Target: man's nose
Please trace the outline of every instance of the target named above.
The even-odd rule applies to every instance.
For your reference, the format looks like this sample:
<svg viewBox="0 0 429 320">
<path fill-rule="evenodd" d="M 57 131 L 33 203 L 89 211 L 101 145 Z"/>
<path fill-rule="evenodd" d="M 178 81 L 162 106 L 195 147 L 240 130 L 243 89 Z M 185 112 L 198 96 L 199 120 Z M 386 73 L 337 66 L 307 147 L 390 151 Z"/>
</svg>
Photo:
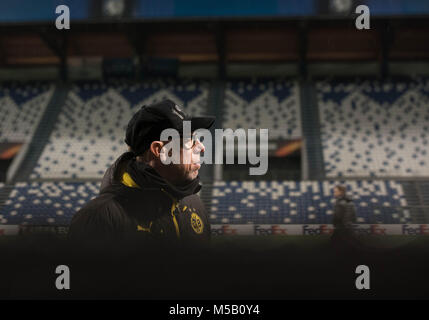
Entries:
<svg viewBox="0 0 429 320">
<path fill-rule="evenodd" d="M 197 144 L 194 150 L 195 153 L 198 154 L 199 154 L 205 151 L 205 147 L 203 143 L 199 141 L 197 141 Z"/>
<path fill-rule="evenodd" d="M 203 143 L 201 142 L 199 142 L 200 146 L 200 153 L 201 153 L 205 151 L 205 147 Z"/>
</svg>

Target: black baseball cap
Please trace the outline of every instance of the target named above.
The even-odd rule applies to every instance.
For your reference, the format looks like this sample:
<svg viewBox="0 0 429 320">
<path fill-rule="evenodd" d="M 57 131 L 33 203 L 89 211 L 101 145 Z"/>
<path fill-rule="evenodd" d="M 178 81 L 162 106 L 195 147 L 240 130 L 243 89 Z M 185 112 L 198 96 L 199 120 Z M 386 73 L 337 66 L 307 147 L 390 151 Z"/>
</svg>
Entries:
<svg viewBox="0 0 429 320">
<path fill-rule="evenodd" d="M 193 132 L 199 129 L 209 129 L 213 124 L 216 118 L 212 116 L 192 117 L 186 114 L 177 104 L 170 100 L 164 100 L 164 101 L 142 107 L 137 113 L 135 113 L 129 122 L 126 131 L 125 142 L 132 150 L 136 155 L 141 155 L 149 148 L 151 143 L 160 139 L 161 132 L 166 129 L 171 128 L 177 130 L 181 136 L 182 135 L 183 129 L 183 121 L 191 121 L 191 131 Z"/>
</svg>

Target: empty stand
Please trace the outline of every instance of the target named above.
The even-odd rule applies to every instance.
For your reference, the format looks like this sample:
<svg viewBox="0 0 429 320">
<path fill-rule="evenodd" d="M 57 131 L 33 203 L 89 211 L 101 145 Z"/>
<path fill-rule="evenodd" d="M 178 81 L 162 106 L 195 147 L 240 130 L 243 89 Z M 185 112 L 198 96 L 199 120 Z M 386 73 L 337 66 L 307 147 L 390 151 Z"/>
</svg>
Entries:
<svg viewBox="0 0 429 320">
<path fill-rule="evenodd" d="M 422 199 L 422 201 L 423 205 L 428 206 L 429 206 L 429 182 L 427 181 L 423 182 L 421 182 L 419 187 Z"/>
<path fill-rule="evenodd" d="M 331 223 L 334 203 L 332 189 L 343 177 L 358 176 L 366 178 L 374 176 L 397 177 L 429 176 L 427 160 L 429 133 L 429 81 L 422 79 L 418 80 L 381 82 L 371 81 L 323 81 L 316 83 L 317 99 L 325 173 L 333 181 L 218 181 L 210 188 L 205 188 L 203 197 L 206 203 L 213 224 L 309 224 Z M 0 204 L 0 224 L 67 225 L 76 211 L 99 193 L 99 181 L 105 170 L 126 148 L 124 140 L 126 125 L 133 114 L 143 105 L 169 98 L 183 106 L 188 113 L 195 115 L 211 113 L 207 110 L 210 87 L 206 81 L 176 80 L 148 80 L 141 83 L 113 82 L 78 82 L 71 87 L 55 121 L 54 127 L 31 174 L 30 179 L 55 179 L 59 181 L 70 179 L 89 179 L 95 182 L 25 182 L 7 186 L 8 196 Z M 223 101 L 222 128 L 268 128 L 270 140 L 302 138 L 300 102 L 299 86 L 296 82 L 280 79 L 230 80 L 222 93 Z M 357 208 L 357 223 L 412 223 L 415 213 L 406 206 L 417 207 L 422 203 L 408 203 L 410 190 L 394 180 L 354 180 L 340 182 L 348 186 Z M 39 84 L 32 87 L 1 86 L 0 106 L 4 120 L 0 126 L 2 142 L 17 139 L 31 139 L 53 91 L 53 86 Z M 426 183 L 422 182 L 419 188 L 419 199 L 428 200 Z M 310 117 L 307 126 L 313 139 L 318 139 L 311 128 L 318 117 Z M 8 121 L 17 127 L 5 126 Z"/>
<path fill-rule="evenodd" d="M 313 182 L 287 182 L 267 181 L 255 182 L 251 181 L 243 182 L 236 182 L 217 182 L 213 185 L 211 203 L 209 207 L 211 222 L 215 224 L 229 223 L 234 224 L 245 224 L 249 223 L 262 224 L 274 224 L 331 223 L 333 211 L 333 202 L 332 189 L 339 182 L 335 181 Z M 39 183 L 17 183 L 10 194 L 8 199 L 0 210 L 2 224 L 67 225 L 76 211 L 98 194 L 99 184 L 95 182 L 77 183 L 55 183 L 51 182 Z M 357 223 L 409 223 L 411 219 L 408 211 L 399 208 L 407 205 L 401 185 L 393 181 L 352 181 L 345 183 L 351 191 L 350 195 L 354 199 L 357 211 Z"/>
<path fill-rule="evenodd" d="M 54 86 L 47 83 L 32 82 L 34 83 L 9 83 L 0 85 L 0 142 L 26 142 L 30 141 L 44 112 L 54 90 Z"/>
<path fill-rule="evenodd" d="M 223 127 L 234 129 L 240 128 L 249 129 L 256 129 L 260 128 L 269 129 L 269 139 L 284 139 L 297 138 L 301 137 L 301 127 L 299 103 L 299 88 L 297 82 L 278 79 L 259 79 L 257 80 L 241 80 L 231 81 L 226 83 L 224 103 L 225 107 L 225 112 L 223 120 Z"/>
<path fill-rule="evenodd" d="M 0 182 L 0 224 L 5 223 L 2 221 L 3 217 L 1 215 L 1 209 L 4 203 L 8 198 L 8 194 L 4 193 L 4 184 Z"/>
<path fill-rule="evenodd" d="M 274 224 L 331 223 L 332 219 L 334 201 L 332 192 L 335 185 L 339 183 L 338 181 L 308 182 L 280 181 L 260 182 L 249 181 L 245 182 L 218 182 L 214 184 L 210 209 L 211 213 L 210 217 L 212 222 L 217 224 L 226 223 L 236 224 L 257 223 L 261 224 L 268 223 Z M 410 221 L 409 211 L 398 208 L 407 205 L 401 185 L 393 181 L 350 181 L 344 183 L 348 188 L 356 206 L 357 214 L 357 223 L 406 223 Z"/>
<path fill-rule="evenodd" d="M 381 82 L 377 81 L 326 81 L 316 83 L 321 125 L 321 134 L 326 172 L 327 177 L 348 176 L 368 177 L 373 176 L 429 177 L 429 163 L 428 159 L 429 149 L 429 83 L 427 79 L 403 80 Z"/>
<path fill-rule="evenodd" d="M 69 93 L 53 131 L 30 177 L 34 179 L 53 178 L 101 178 L 104 172 L 120 154 L 127 150 L 124 142 L 126 126 L 130 118 L 141 106 L 166 99 L 171 99 L 184 107 L 185 111 L 193 115 L 206 114 L 207 100 L 209 90 L 208 83 L 201 81 L 169 81 L 153 80 L 140 83 L 126 83 L 122 82 L 114 83 L 93 82 L 77 83 Z"/>
<path fill-rule="evenodd" d="M 0 215 L 2 224 L 54 225 L 66 225 L 70 223 L 72 217 L 78 209 L 98 194 L 99 187 L 99 183 L 92 182 L 82 183 L 54 183 L 47 182 L 43 183 L 17 183 L 11 192 L 8 199 L 0 210 Z"/>
</svg>

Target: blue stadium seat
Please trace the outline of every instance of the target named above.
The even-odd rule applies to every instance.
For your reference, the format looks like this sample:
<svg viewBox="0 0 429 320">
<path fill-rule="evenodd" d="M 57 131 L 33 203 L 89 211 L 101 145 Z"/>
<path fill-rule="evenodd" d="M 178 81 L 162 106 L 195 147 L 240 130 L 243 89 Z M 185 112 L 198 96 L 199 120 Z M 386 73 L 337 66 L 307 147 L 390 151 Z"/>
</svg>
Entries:
<svg viewBox="0 0 429 320">
<path fill-rule="evenodd" d="M 332 223 L 333 204 L 334 202 L 332 192 L 333 188 L 339 181 L 310 182 L 278 181 L 266 181 L 256 182 L 252 181 L 240 182 L 216 182 L 213 187 L 210 211 L 210 216 L 212 223 L 217 224 L 227 223 L 234 224 L 245 224 L 249 223 L 258 224 L 309 224 Z M 406 211 L 402 211 L 397 208 L 407 205 L 401 184 L 393 181 L 344 181 L 340 183 L 347 186 L 355 203 L 357 211 L 357 223 L 410 223 L 410 216 Z"/>
<path fill-rule="evenodd" d="M 326 181 L 322 182 L 266 181 L 222 182 L 214 183 L 212 194 L 212 199 L 209 208 L 211 224 L 312 224 L 331 223 L 333 211 L 333 202 L 332 189 L 336 184 L 341 183 L 347 186 L 355 203 L 357 211 L 357 223 L 381 223 L 390 224 L 411 222 L 409 212 L 397 209 L 407 205 L 401 184 L 393 181 Z M 39 183 L 17 183 L 0 212 L 1 224 L 67 225 L 76 211 L 87 202 L 98 194 L 100 184 L 95 182 L 79 183 L 55 183 L 51 182 Z"/>
<path fill-rule="evenodd" d="M 169 98 L 183 106 L 185 111 L 193 115 L 199 115 L 207 113 L 207 99 L 209 90 L 208 83 L 203 81 L 171 80 L 153 80 L 140 83 L 115 82 L 111 83 L 95 82 L 84 82 L 75 84 L 67 98 L 51 136 L 30 177 L 31 179 L 48 178 L 101 178 L 104 172 L 120 154 L 127 150 L 124 142 L 126 125 L 134 113 L 144 104 L 149 104 Z"/>
<path fill-rule="evenodd" d="M 320 116 L 321 134 L 326 173 L 328 177 L 352 177 L 383 176 L 387 177 L 398 176 L 412 177 L 417 176 L 429 176 L 429 164 L 427 160 L 427 155 L 429 151 L 429 96 L 427 92 L 429 80 L 424 78 L 415 80 L 401 80 L 380 82 L 376 81 L 361 81 L 357 80 L 345 81 L 321 81 L 316 84 Z"/>
<path fill-rule="evenodd" d="M 298 138 L 302 137 L 301 128 L 299 97 L 299 88 L 297 83 L 292 81 L 277 79 L 259 79 L 257 80 L 239 80 L 227 82 L 225 92 L 225 111 L 223 121 L 223 128 L 230 128 L 234 130 L 238 128 L 249 129 L 259 129 L 257 128 L 269 129 L 269 139 L 287 139 Z"/>
<path fill-rule="evenodd" d="M 10 83 L 0 85 L 0 142 L 27 142 L 31 140 L 39 122 L 43 115 L 52 95 L 54 90 L 54 86 L 46 83 L 33 82 L 31 83 Z"/>
<path fill-rule="evenodd" d="M 0 212 L 3 224 L 22 225 L 68 225 L 75 212 L 87 202 L 98 194 L 100 184 L 92 182 L 82 183 L 51 183 L 53 182 L 37 183 L 18 183 L 16 184 L 4 206 Z"/>
</svg>

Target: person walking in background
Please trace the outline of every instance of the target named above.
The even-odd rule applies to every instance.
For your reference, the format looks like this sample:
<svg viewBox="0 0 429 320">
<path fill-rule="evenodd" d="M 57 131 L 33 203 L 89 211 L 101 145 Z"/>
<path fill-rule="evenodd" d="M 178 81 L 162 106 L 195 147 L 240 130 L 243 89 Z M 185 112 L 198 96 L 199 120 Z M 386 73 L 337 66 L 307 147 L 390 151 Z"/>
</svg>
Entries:
<svg viewBox="0 0 429 320">
<path fill-rule="evenodd" d="M 334 227 L 334 231 L 331 238 L 332 243 L 335 247 L 340 248 L 352 245 L 354 242 L 355 237 L 353 231 L 353 225 L 356 221 L 356 211 L 355 206 L 351 198 L 347 196 L 347 190 L 345 186 L 341 185 L 336 185 L 333 190 L 333 193 L 336 200 L 334 207 L 334 211 L 332 223 Z"/>
</svg>

